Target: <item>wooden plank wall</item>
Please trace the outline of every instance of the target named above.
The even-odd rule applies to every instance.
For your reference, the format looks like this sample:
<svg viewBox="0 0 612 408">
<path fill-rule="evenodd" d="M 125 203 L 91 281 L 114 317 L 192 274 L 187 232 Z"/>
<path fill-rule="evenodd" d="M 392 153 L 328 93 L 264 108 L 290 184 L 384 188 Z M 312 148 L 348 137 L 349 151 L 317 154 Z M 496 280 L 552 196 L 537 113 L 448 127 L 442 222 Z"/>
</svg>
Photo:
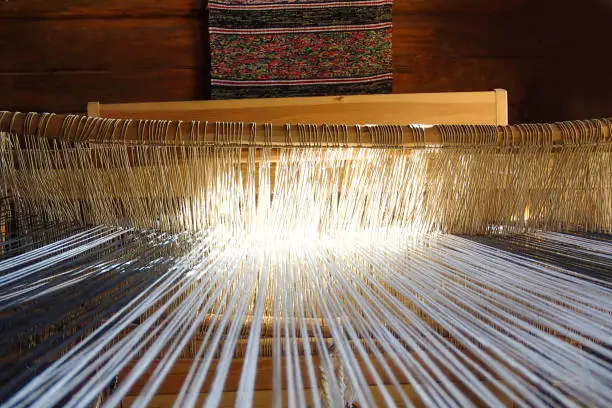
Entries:
<svg viewBox="0 0 612 408">
<path fill-rule="evenodd" d="M 207 99 L 209 95 L 209 70 L 206 14 L 204 0 L 2 0 L 0 6 L 0 109 L 69 112 L 83 112 L 87 101 L 98 100 L 107 103 Z M 505 89 L 509 90 L 510 120 L 537 119 L 530 111 L 527 103 L 542 57 L 537 41 L 533 41 L 533 29 L 525 24 L 526 0 L 394 0 L 394 92 L 433 92 Z"/>
<path fill-rule="evenodd" d="M 537 28 L 536 36 L 539 48 L 545 51 L 545 57 L 538 68 L 534 67 L 535 76 L 529 100 L 525 108 L 533 118 L 546 121 L 568 120 L 601 117 L 612 117 L 612 55 L 610 43 L 610 28 L 612 24 L 612 0 L 539 0 L 530 2 L 524 13 L 528 19 L 527 24 Z"/>
</svg>

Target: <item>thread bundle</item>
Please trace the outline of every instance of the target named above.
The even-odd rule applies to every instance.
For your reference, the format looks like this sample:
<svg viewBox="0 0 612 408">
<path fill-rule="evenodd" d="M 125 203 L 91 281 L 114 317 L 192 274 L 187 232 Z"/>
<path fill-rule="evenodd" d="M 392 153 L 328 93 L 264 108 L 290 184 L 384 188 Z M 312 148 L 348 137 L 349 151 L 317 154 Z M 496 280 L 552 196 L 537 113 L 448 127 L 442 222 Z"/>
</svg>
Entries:
<svg viewBox="0 0 612 408">
<path fill-rule="evenodd" d="M 416 241 L 401 231 L 383 238 L 352 234 L 343 239 L 292 244 L 249 242 L 220 230 L 183 236 L 147 234 L 101 227 L 85 230 L 35 250 L 0 262 L 0 325 L 3 329 L 1 398 L 6 406 L 85 406 L 97 401 L 104 406 L 159 404 L 158 393 L 171 395 L 173 406 L 220 405 L 250 406 L 260 389 L 271 389 L 269 403 L 278 406 L 343 406 L 355 402 L 362 406 L 506 406 L 511 405 L 608 406 L 612 400 L 611 333 L 612 294 L 609 281 L 612 254 L 609 236 L 576 236 L 554 233 L 518 236 L 514 239 L 541 253 L 547 263 L 515 251 L 496 249 L 507 241 L 490 237 L 486 244 L 447 234 Z"/>
</svg>

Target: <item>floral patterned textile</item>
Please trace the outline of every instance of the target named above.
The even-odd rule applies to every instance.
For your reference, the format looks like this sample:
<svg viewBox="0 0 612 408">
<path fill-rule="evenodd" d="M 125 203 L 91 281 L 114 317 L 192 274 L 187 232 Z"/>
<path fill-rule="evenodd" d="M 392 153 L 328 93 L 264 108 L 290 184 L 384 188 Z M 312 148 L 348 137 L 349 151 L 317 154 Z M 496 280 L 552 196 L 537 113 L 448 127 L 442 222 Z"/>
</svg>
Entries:
<svg viewBox="0 0 612 408">
<path fill-rule="evenodd" d="M 210 37 L 212 68 L 212 98 L 218 99 L 345 94 L 387 93 L 391 91 L 392 76 L 391 57 L 391 14 L 392 0 L 337 1 L 323 0 L 217 0 L 209 2 Z"/>
</svg>

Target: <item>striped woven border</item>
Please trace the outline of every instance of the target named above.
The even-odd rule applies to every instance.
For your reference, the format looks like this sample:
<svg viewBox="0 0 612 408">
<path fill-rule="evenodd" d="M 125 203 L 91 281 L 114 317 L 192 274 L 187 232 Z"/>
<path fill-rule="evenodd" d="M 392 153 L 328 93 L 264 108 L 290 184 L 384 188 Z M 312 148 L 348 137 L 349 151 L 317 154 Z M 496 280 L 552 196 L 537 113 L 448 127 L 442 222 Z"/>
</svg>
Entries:
<svg viewBox="0 0 612 408">
<path fill-rule="evenodd" d="M 212 85 L 237 86 L 258 86 L 281 85 L 300 85 L 323 84 L 340 84 L 370 82 L 385 80 L 392 80 L 392 74 L 381 74 L 376 76 L 353 78 L 331 78 L 327 79 L 323 78 L 317 79 L 318 78 L 295 80 L 256 80 L 252 81 L 244 80 L 234 80 L 212 79 Z"/>
<path fill-rule="evenodd" d="M 391 23 L 379 23 L 381 24 L 357 25 L 344 25 L 332 26 L 310 27 L 275 28 L 262 29 L 220 28 L 210 28 L 210 34 L 223 34 L 244 35 L 267 34 L 284 34 L 304 32 L 323 32 L 346 31 L 363 31 L 389 28 L 393 27 Z"/>
</svg>

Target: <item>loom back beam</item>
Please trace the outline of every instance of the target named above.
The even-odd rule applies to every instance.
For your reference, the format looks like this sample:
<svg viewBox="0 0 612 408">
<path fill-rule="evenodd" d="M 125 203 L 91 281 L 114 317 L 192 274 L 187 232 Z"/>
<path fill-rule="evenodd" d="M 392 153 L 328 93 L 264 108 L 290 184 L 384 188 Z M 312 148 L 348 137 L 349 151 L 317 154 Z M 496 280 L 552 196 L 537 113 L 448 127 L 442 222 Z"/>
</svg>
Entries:
<svg viewBox="0 0 612 408">
<path fill-rule="evenodd" d="M 409 123 L 507 125 L 508 119 L 507 92 L 501 88 L 492 91 L 433 93 L 412 93 L 282 98 L 268 98 L 200 101 L 138 103 L 104 104 L 97 102 L 90 102 L 87 107 L 88 116 L 122 119 L 156 119 L 189 121 L 198 120 L 227 122 L 286 123 L 310 123 L 314 124 L 335 123 L 355 124 L 374 123 L 400 125 Z"/>
<path fill-rule="evenodd" d="M 502 126 L 484 125 L 365 125 L 261 124 L 237 122 L 221 122 L 142 120 L 98 118 L 75 115 L 61 115 L 39 113 L 0 112 L 0 131 L 24 135 L 34 135 L 74 141 L 105 142 L 118 142 L 122 141 L 171 144 L 195 143 L 221 146 L 318 147 L 397 147 L 453 145 L 493 145 L 508 146 L 528 144 L 540 145 L 549 144 L 597 143 L 610 140 L 612 121 L 608 119 L 599 119 L 556 123 Z"/>
</svg>

